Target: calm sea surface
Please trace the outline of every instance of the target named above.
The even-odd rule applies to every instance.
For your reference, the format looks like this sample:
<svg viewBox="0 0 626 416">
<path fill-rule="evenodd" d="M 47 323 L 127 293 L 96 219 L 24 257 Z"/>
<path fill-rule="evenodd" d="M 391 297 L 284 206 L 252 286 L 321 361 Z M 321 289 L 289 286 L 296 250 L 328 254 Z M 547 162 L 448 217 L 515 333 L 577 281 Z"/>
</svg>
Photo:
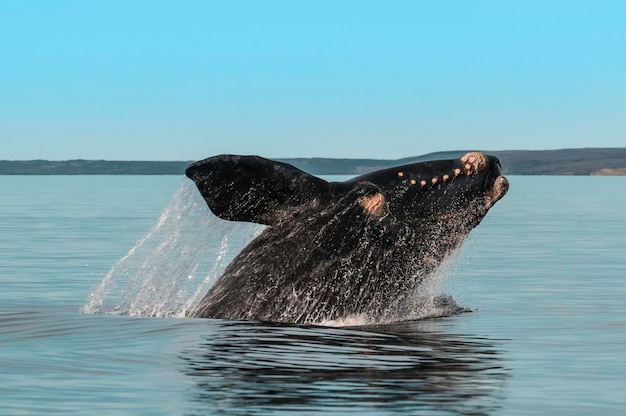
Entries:
<svg viewBox="0 0 626 416">
<path fill-rule="evenodd" d="M 171 176 L 0 176 L 0 414 L 276 415 L 281 414 L 440 415 L 626 415 L 626 177 L 510 177 L 511 192 L 493 208 L 442 275 L 440 290 L 473 311 L 452 317 L 366 327 L 310 327 L 184 318 L 184 313 L 195 303 L 241 246 L 258 232 L 258 227 L 228 223 L 210 216 L 186 179 Z"/>
</svg>

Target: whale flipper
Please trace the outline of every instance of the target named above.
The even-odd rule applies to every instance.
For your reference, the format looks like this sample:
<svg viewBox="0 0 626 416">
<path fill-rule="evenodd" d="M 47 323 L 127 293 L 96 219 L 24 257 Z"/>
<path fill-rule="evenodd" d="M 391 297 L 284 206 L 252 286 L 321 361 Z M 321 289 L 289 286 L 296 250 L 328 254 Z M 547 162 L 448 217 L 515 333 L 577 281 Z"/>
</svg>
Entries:
<svg viewBox="0 0 626 416">
<path fill-rule="evenodd" d="M 326 181 L 302 171 L 288 164 L 263 158 L 258 156 L 220 155 L 191 164 L 185 171 L 186 176 L 194 181 L 211 210 L 218 217 L 226 220 L 250 222 L 271 225 L 278 223 L 288 212 L 307 203 L 315 204 L 327 198 L 330 192 L 330 184 Z"/>
</svg>

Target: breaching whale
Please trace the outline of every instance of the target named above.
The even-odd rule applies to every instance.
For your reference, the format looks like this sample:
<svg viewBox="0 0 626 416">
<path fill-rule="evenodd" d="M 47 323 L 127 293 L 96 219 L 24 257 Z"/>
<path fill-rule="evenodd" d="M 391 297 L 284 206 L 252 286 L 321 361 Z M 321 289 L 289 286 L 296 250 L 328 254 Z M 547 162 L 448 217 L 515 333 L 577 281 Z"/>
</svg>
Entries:
<svg viewBox="0 0 626 416">
<path fill-rule="evenodd" d="M 186 176 L 193 180 L 212 212 L 221 219 L 259 223 L 268 226 L 235 257 L 189 316 L 198 317 L 314 324 L 356 316 L 365 316 L 373 320 L 398 316 L 424 279 L 460 244 L 471 229 L 478 225 L 487 212 L 508 191 L 508 181 L 502 174 L 498 158 L 471 151 L 458 159 L 421 162 L 380 170 L 342 182 L 328 182 L 287 164 L 255 156 L 220 155 L 193 163 L 186 170 Z"/>
</svg>

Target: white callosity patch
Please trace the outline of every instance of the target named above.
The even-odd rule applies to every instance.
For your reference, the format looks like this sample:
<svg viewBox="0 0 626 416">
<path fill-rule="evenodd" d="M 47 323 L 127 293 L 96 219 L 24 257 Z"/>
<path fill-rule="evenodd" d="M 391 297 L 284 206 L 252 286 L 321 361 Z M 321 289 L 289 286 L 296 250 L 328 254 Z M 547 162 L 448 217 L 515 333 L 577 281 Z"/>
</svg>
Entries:
<svg viewBox="0 0 626 416">
<path fill-rule="evenodd" d="M 359 205 L 363 208 L 363 214 L 379 220 L 383 218 L 385 214 L 385 204 L 386 202 L 383 193 L 377 193 L 373 195 L 363 197 L 358 200 Z"/>
<path fill-rule="evenodd" d="M 462 156 L 460 160 L 464 167 L 465 174 L 470 175 L 476 173 L 481 172 L 489 168 L 489 158 L 485 154 L 478 152 L 470 152 Z"/>
</svg>

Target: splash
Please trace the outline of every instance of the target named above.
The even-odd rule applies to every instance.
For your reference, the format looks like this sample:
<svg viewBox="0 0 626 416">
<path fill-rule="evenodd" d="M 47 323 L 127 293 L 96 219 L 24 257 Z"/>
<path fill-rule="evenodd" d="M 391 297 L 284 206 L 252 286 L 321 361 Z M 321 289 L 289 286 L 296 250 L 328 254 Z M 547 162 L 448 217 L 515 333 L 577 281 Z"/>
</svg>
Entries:
<svg viewBox="0 0 626 416">
<path fill-rule="evenodd" d="M 255 238 L 266 227 L 256 224 L 221 220 L 211 213 L 194 184 L 185 179 L 150 231 L 116 263 L 93 290 L 86 304 L 81 308 L 81 312 L 154 317 L 184 317 L 195 308 L 227 266 L 243 247 Z M 454 315 L 464 311 L 450 296 L 441 294 L 441 284 L 452 268 L 456 257 L 452 255 L 431 274 L 422 278 L 417 290 L 400 308 L 381 316 L 362 314 L 329 321 L 325 320 L 315 324 L 329 326 L 347 326 L 379 324 Z M 313 306 L 300 301 L 292 308 L 303 308 L 302 313 L 310 313 Z"/>
<path fill-rule="evenodd" d="M 184 317 L 204 295 L 234 256 L 264 228 L 260 225 L 225 221 L 218 218 L 211 213 L 193 183 L 185 179 L 151 230 L 113 266 L 100 283 L 92 292 L 86 304 L 81 308 L 81 312 L 157 317 Z"/>
<path fill-rule="evenodd" d="M 444 281 L 456 268 L 460 257 L 458 251 L 452 253 L 434 272 L 426 276 L 408 299 L 399 308 L 380 316 L 374 316 L 363 313 L 352 315 L 338 319 L 320 321 L 319 326 L 343 327 L 381 325 L 409 321 L 415 321 L 452 316 L 471 311 L 457 303 L 452 296 L 441 292 Z"/>
</svg>

